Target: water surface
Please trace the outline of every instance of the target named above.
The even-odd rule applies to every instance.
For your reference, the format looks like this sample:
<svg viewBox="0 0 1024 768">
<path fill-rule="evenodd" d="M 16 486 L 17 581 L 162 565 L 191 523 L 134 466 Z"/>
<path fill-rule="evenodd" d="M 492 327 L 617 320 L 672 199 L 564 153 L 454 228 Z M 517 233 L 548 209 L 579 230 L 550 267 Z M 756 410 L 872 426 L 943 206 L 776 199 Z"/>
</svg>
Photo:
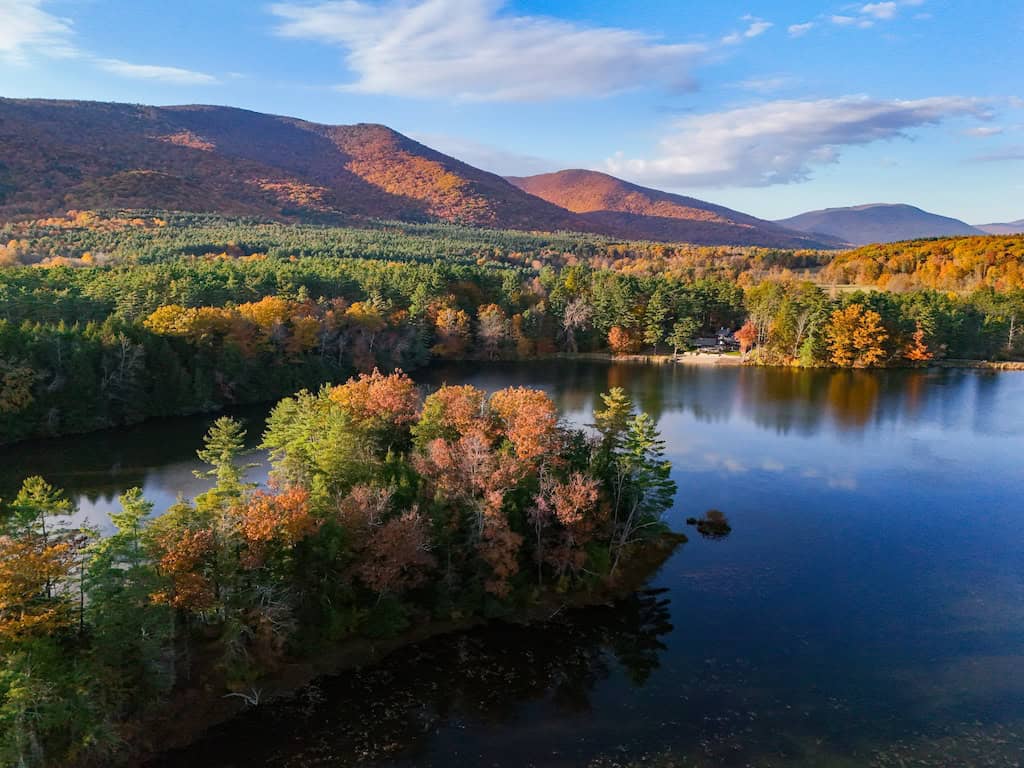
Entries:
<svg viewBox="0 0 1024 768">
<path fill-rule="evenodd" d="M 193 750 L 168 756 L 166 768 L 229 766 L 549 766 L 653 764 L 671 752 L 675 765 L 770 766 L 1011 766 L 1024 764 L 1024 374 L 963 371 L 837 372 L 559 363 L 440 367 L 416 376 L 429 385 L 466 382 L 488 389 L 519 384 L 547 389 L 567 419 L 586 424 L 598 393 L 619 385 L 659 421 L 680 491 L 669 521 L 683 529 L 685 518 L 716 508 L 727 515 L 734 531 L 722 540 L 692 536 L 651 582 L 652 590 L 614 608 L 566 613 L 544 626 L 526 628 L 497 625 L 400 652 L 380 667 L 323 681 L 292 703 L 262 708 L 215 731 Z M 19 446 L 2 452 L 1 496 L 30 469 L 69 489 L 90 518 L 100 522 L 118 492 L 139 484 L 159 508 L 201 489 L 194 452 L 212 416 L 156 423 L 124 431 Z M 258 434 L 265 408 L 241 413 Z"/>
</svg>

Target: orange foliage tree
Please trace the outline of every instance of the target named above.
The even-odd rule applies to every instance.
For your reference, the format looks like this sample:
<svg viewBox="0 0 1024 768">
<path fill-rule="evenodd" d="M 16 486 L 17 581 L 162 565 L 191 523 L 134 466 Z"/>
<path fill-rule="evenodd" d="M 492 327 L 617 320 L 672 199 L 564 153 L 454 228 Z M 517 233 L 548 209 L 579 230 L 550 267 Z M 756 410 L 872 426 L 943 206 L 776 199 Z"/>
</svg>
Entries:
<svg viewBox="0 0 1024 768">
<path fill-rule="evenodd" d="M 869 367 L 879 364 L 885 357 L 884 343 L 889 337 L 882 324 L 880 315 L 873 310 L 865 309 L 862 305 L 854 303 L 843 309 L 837 309 L 833 311 L 826 329 L 826 336 L 832 363 L 839 367 Z"/>
<path fill-rule="evenodd" d="M 922 363 L 932 360 L 934 356 L 929 347 L 926 341 L 926 332 L 919 322 L 910 342 L 904 350 L 903 356 L 906 360 L 917 363 Z"/>
<path fill-rule="evenodd" d="M 636 353 L 641 347 L 641 342 L 638 335 L 635 331 L 618 326 L 613 326 L 608 333 L 608 345 L 614 355 Z"/>
<path fill-rule="evenodd" d="M 375 368 L 371 374 L 363 374 L 331 389 L 329 395 L 330 399 L 342 407 L 360 428 L 366 429 L 385 439 L 397 439 L 400 431 L 416 420 L 419 395 L 414 382 L 401 370 L 385 375 Z"/>
<path fill-rule="evenodd" d="M 736 331 L 734 335 L 740 346 L 740 352 L 745 355 L 754 345 L 758 335 L 758 331 L 756 326 L 752 321 L 748 319 L 739 330 Z"/>
<path fill-rule="evenodd" d="M 468 343 L 470 332 L 470 324 L 469 317 L 465 311 L 451 308 L 443 308 L 438 311 L 435 323 L 436 343 L 432 350 L 436 354 L 447 359 L 456 358 L 464 354 Z"/>
</svg>

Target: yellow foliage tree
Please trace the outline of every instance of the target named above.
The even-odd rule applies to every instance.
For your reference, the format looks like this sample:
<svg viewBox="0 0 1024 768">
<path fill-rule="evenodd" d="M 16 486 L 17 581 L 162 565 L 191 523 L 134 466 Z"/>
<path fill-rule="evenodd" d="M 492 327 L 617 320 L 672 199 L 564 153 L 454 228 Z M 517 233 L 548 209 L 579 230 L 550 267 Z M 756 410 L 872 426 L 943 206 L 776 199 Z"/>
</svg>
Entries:
<svg viewBox="0 0 1024 768">
<path fill-rule="evenodd" d="M 833 311 L 826 329 L 826 337 L 830 353 L 831 362 L 838 367 L 851 367 L 862 368 L 876 366 L 884 360 L 885 356 L 884 342 L 889 338 L 878 313 L 855 303 L 844 308 Z"/>
</svg>

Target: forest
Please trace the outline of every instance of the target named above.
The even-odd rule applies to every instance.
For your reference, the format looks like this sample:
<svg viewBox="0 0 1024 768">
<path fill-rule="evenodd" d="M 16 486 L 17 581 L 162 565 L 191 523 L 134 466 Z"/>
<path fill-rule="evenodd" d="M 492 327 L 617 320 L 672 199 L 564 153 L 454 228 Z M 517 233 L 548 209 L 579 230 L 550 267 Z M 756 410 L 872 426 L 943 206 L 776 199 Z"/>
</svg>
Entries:
<svg viewBox="0 0 1024 768">
<path fill-rule="evenodd" d="M 149 728 L 176 705 L 194 708 L 227 695 L 258 702 L 261 681 L 290 659 L 308 657 L 350 639 L 399 637 L 412 625 L 511 616 L 548 604 L 555 608 L 593 591 L 603 601 L 628 570 L 647 572 L 684 537 L 670 533 L 661 520 L 676 490 L 655 424 L 618 388 L 602 396 L 590 433 L 564 426 L 551 399 L 539 389 L 511 388 L 489 394 L 469 386 L 442 387 L 424 398 L 407 374 L 376 372 L 284 399 L 273 409 L 261 442 L 272 464 L 270 486 L 257 489 L 245 481 L 244 428 L 228 416 L 214 421 L 198 453 L 211 484 L 193 500 L 181 499 L 158 516 L 138 489 L 126 491 L 110 514 L 117 531 L 106 538 L 68 522 L 74 511 L 62 492 L 34 476 L 3 507 L 0 542 L 0 762 L 5 765 L 110 765 L 146 749 Z"/>
<path fill-rule="evenodd" d="M 891 291 L 902 291 L 924 288 L 947 291 L 971 291 L 983 288 L 991 288 L 998 291 L 1019 291 L 1024 288 L 1024 235 L 942 238 L 870 245 L 837 255 L 823 272 L 822 279 L 829 282 L 875 287 Z"/>
<path fill-rule="evenodd" d="M 700 338 L 734 332 L 746 361 L 774 365 L 861 367 L 921 365 L 944 359 L 1017 359 L 1023 352 L 1024 290 L 980 285 L 967 293 L 921 288 L 906 291 L 842 290 L 816 282 L 813 253 L 613 243 L 584 236 L 499 232 L 444 225 L 381 225 L 376 229 L 297 227 L 189 215 L 127 216 L 88 214 L 7 226 L 2 251 L 19 262 L 0 271 L 0 443 L 119 426 L 151 418 L 217 410 L 230 406 L 267 401 L 373 369 L 411 371 L 433 359 L 508 359 L 588 352 L 677 354 Z"/>
</svg>

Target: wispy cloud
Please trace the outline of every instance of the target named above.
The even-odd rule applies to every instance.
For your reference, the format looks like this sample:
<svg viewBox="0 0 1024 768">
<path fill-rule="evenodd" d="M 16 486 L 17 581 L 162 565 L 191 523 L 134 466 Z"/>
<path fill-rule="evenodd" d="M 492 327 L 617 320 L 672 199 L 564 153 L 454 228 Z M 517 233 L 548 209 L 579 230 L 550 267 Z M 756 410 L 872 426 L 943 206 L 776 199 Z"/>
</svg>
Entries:
<svg viewBox="0 0 1024 768">
<path fill-rule="evenodd" d="M 804 23 L 793 24 L 789 26 L 787 31 L 791 37 L 800 37 L 806 34 L 816 26 L 815 22 L 806 22 Z"/>
<path fill-rule="evenodd" d="M 878 141 L 905 137 L 910 129 L 939 123 L 950 118 L 966 116 L 988 117 L 986 103 L 973 98 L 941 97 L 913 100 L 879 100 L 860 95 L 833 99 L 809 100 L 778 100 L 727 111 L 683 117 L 673 123 L 653 158 L 628 158 L 618 155 L 606 161 L 609 172 L 639 181 L 677 187 L 708 186 L 764 186 L 808 180 L 815 167 L 836 163 L 845 147 L 870 144 Z"/>
<path fill-rule="evenodd" d="M 889 20 L 896 17 L 898 10 L 898 5 L 895 1 L 891 0 L 887 2 L 879 2 L 866 4 L 860 10 L 861 15 L 870 16 L 882 20 Z"/>
<path fill-rule="evenodd" d="M 979 126 L 968 128 L 962 131 L 963 135 L 980 138 L 995 136 L 1004 133 L 1004 128 L 997 126 Z"/>
<path fill-rule="evenodd" d="M 792 86 L 799 81 L 795 78 L 787 76 L 770 76 L 766 77 L 755 77 L 746 79 L 733 84 L 731 87 L 753 92 L 765 94 L 778 91 Z"/>
<path fill-rule="evenodd" d="M 984 163 L 1000 163 L 1020 161 L 1024 161 L 1024 145 L 1012 145 L 990 152 L 974 156 L 969 159 L 973 162 Z"/>
<path fill-rule="evenodd" d="M 207 85 L 219 83 L 216 77 L 200 72 L 176 67 L 144 64 L 137 64 L 115 59 L 93 58 L 95 65 L 102 70 L 126 78 L 149 80 L 180 85 Z"/>
<path fill-rule="evenodd" d="M 874 25 L 874 20 L 867 18 L 838 14 L 830 16 L 832 23 L 839 26 L 850 26 L 862 28 L 869 28 Z"/>
<path fill-rule="evenodd" d="M 71 21 L 54 15 L 44 10 L 42 0 L 0 0 L 0 59 L 16 63 L 23 63 L 31 52 L 54 56 L 66 56 L 75 54 L 71 42 L 73 32 Z"/>
<path fill-rule="evenodd" d="M 871 28 L 878 22 L 887 22 L 895 20 L 900 14 L 902 7 L 917 7 L 923 5 L 926 0 L 882 0 L 878 2 L 870 2 L 858 7 L 854 6 L 845 8 L 843 12 L 831 15 L 830 20 L 834 25 L 866 29 Z M 930 15 L 919 13 L 913 17 L 918 19 L 931 17 Z"/>
<path fill-rule="evenodd" d="M 186 85 L 216 84 L 217 79 L 210 75 L 178 67 L 131 63 L 117 59 L 98 56 L 78 48 L 74 41 L 73 23 L 71 19 L 56 16 L 43 9 L 43 0 L 0 0 L 0 60 L 21 64 L 26 63 L 30 54 L 77 59 L 89 63 L 106 72 L 123 77 Z"/>
<path fill-rule="evenodd" d="M 747 39 L 756 38 L 774 26 L 773 23 L 757 17 L 748 15 L 741 18 L 748 24 L 745 30 L 732 33 L 723 37 L 721 41 L 723 45 L 735 45 L 740 43 Z"/>
<path fill-rule="evenodd" d="M 283 36 L 326 43 L 342 48 L 347 66 L 357 79 L 340 87 L 357 92 L 472 101 L 534 101 L 572 97 L 597 97 L 653 84 L 679 89 L 693 87 L 689 71 L 707 47 L 699 44 L 667 43 L 640 31 L 609 27 L 587 26 L 543 16 L 505 14 L 503 0 L 335 0 L 315 4 L 277 3 L 270 10 L 281 20 L 276 32 Z"/>
</svg>

